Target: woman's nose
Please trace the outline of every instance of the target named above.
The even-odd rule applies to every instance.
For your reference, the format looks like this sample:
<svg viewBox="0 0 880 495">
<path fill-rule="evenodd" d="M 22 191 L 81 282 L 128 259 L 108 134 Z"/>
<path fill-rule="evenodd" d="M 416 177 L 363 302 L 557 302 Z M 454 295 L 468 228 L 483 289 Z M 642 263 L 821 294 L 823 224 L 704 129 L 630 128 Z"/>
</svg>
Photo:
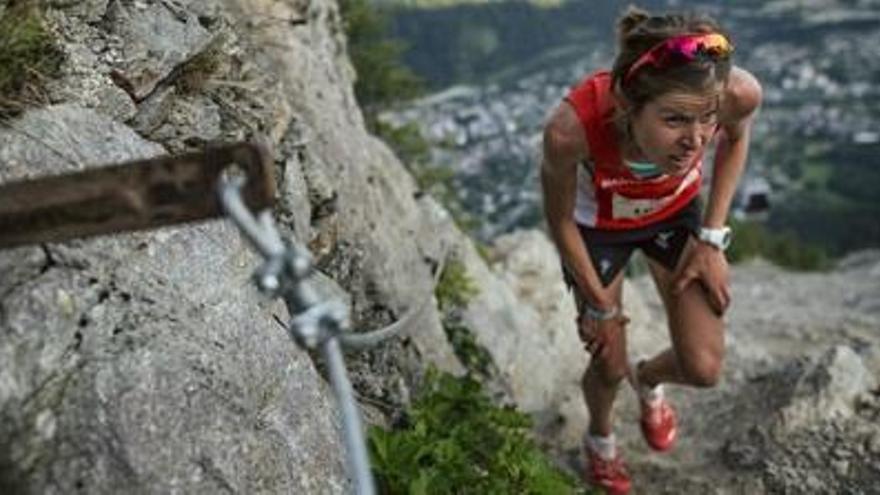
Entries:
<svg viewBox="0 0 880 495">
<path fill-rule="evenodd" d="M 682 138 L 682 144 L 689 149 L 696 149 L 701 146 L 703 137 L 702 127 L 696 122 L 685 127 Z"/>
</svg>

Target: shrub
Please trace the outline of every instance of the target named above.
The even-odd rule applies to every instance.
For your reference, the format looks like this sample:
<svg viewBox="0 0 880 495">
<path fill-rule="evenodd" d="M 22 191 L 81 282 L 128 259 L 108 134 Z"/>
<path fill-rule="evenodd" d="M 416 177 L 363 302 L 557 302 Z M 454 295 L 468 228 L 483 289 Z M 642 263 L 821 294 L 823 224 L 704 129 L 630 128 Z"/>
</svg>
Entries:
<svg viewBox="0 0 880 495">
<path fill-rule="evenodd" d="M 349 53 L 357 75 L 355 86 L 355 93 L 358 101 L 365 112 L 368 126 L 371 130 L 375 127 L 377 111 L 394 103 L 415 97 L 423 91 L 423 85 L 420 79 L 401 62 L 405 46 L 400 42 L 389 38 L 386 16 L 374 7 L 366 0 L 340 0 L 339 5 L 348 41 Z"/>
<path fill-rule="evenodd" d="M 479 290 L 473 280 L 467 273 L 466 267 L 461 261 L 453 259 L 448 262 L 435 289 L 435 295 L 438 301 L 438 305 L 441 311 L 448 312 L 456 308 L 461 309 L 467 306 L 471 299 L 479 294 Z"/>
<path fill-rule="evenodd" d="M 461 322 L 452 320 L 448 320 L 443 323 L 444 330 L 448 340 L 457 358 L 469 372 L 484 377 L 488 377 L 494 372 L 494 364 L 491 354 L 477 342 L 476 338 L 471 329 Z"/>
<path fill-rule="evenodd" d="M 468 376 L 458 378 L 429 368 L 421 392 L 409 410 L 405 427 L 392 432 L 374 426 L 368 433 L 370 454 L 380 493 L 392 494 L 559 494 L 582 493 L 574 479 L 554 466 L 538 448 L 529 436 L 530 418 L 511 407 L 496 407 L 482 391 L 480 383 Z"/>
<path fill-rule="evenodd" d="M 430 145 L 427 140 L 423 137 L 417 124 L 410 123 L 397 127 L 379 120 L 375 122 L 374 130 L 375 134 L 384 140 L 404 163 L 415 165 L 421 165 L 430 161 Z"/>
<path fill-rule="evenodd" d="M 0 116 L 7 116 L 17 114 L 27 106 L 42 103 L 48 99 L 43 93 L 43 86 L 46 79 L 53 77 L 58 73 L 62 59 L 62 54 L 45 24 L 41 11 L 33 1 L 24 1 L 8 6 L 0 19 Z"/>
</svg>

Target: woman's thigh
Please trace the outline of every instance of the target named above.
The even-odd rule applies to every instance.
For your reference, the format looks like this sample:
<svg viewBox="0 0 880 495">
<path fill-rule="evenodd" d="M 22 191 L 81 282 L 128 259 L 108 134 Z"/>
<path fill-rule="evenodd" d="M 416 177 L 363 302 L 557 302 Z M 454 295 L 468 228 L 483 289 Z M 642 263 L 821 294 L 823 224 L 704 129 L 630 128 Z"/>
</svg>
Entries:
<svg viewBox="0 0 880 495">
<path fill-rule="evenodd" d="M 675 272 L 648 258 L 651 273 L 666 310 L 672 344 L 680 360 L 722 359 L 724 352 L 724 324 L 722 318 L 715 313 L 710 305 L 704 287 L 697 281 L 691 283 L 679 294 L 674 294 L 673 289 L 677 271 L 688 258 L 697 241 L 692 238 L 688 241 Z"/>
</svg>

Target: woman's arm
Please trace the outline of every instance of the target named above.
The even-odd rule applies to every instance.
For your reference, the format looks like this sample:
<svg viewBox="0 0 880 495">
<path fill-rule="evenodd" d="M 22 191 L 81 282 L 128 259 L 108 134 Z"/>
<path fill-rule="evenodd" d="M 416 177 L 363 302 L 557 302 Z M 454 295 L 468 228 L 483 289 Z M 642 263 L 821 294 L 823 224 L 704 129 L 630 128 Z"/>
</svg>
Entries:
<svg viewBox="0 0 880 495">
<path fill-rule="evenodd" d="M 615 308 L 615 302 L 603 287 L 582 240 L 573 216 L 577 183 L 577 168 L 580 162 L 588 157 L 585 135 L 574 111 L 568 103 L 563 103 L 556 110 L 544 128 L 543 157 L 541 168 L 541 182 L 543 191 L 544 211 L 550 233 L 556 245 L 565 266 L 575 278 L 577 289 L 586 301 L 596 309 L 609 310 Z"/>
<path fill-rule="evenodd" d="M 728 88 L 720 118 L 721 130 L 715 156 L 712 179 L 707 208 L 704 217 L 704 226 L 714 228 L 722 227 L 726 222 L 731 202 L 741 175 L 745 167 L 749 144 L 751 126 L 762 97 L 760 84 L 751 74 L 742 69 L 734 68 L 731 83 Z"/>
<path fill-rule="evenodd" d="M 724 101 L 721 114 L 721 133 L 715 156 L 713 174 L 706 212 L 703 221 L 704 227 L 719 228 L 726 223 L 732 199 L 738 182 L 746 163 L 751 127 L 754 116 L 761 102 L 761 87 L 755 78 L 744 70 L 735 68 Z M 713 246 L 703 242 L 698 242 L 679 272 L 675 286 L 676 292 L 681 293 L 691 282 L 699 281 L 707 291 L 709 302 L 718 314 L 723 314 L 730 302 L 727 262 L 722 252 Z"/>
</svg>

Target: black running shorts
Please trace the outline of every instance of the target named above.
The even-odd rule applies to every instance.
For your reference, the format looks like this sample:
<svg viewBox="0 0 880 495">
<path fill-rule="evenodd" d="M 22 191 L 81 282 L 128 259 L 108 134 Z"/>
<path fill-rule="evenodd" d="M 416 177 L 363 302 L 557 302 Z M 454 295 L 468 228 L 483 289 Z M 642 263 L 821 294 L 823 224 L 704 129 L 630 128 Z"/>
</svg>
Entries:
<svg viewBox="0 0 880 495">
<path fill-rule="evenodd" d="M 698 196 L 671 217 L 651 225 L 635 229 L 619 230 L 599 229 L 578 225 L 579 231 L 591 258 L 592 263 L 604 287 L 608 286 L 626 265 L 635 249 L 641 249 L 644 254 L 671 270 L 675 269 L 690 235 L 696 235 L 701 223 L 701 204 Z M 563 267 L 564 277 L 567 285 L 571 288 L 575 286 L 574 277 Z"/>
</svg>

